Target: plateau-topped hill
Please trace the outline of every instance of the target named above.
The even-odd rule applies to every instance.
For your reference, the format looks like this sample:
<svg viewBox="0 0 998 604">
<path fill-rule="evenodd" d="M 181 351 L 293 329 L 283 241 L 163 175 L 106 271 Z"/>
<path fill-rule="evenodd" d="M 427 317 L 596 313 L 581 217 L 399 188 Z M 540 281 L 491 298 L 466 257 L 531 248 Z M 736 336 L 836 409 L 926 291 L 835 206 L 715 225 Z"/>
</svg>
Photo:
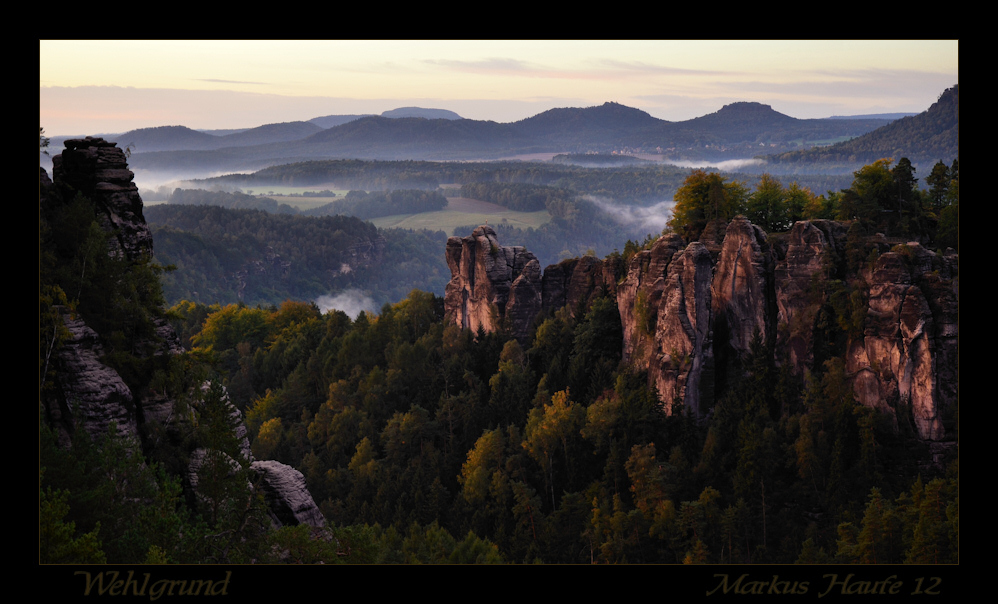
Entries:
<svg viewBox="0 0 998 604">
<path fill-rule="evenodd" d="M 738 129 L 751 129 L 782 130 L 795 123 L 799 120 L 773 110 L 770 105 L 754 102 L 737 102 L 723 106 L 719 111 L 686 121 L 684 125 L 691 129 L 712 131 Z"/>
<path fill-rule="evenodd" d="M 523 345 L 529 344 L 534 317 L 568 305 L 570 309 L 601 295 L 615 297 L 623 330 L 622 359 L 647 375 L 666 411 L 676 401 L 697 416 L 709 415 L 719 390 L 736 376 L 738 360 L 764 345 L 799 377 L 838 356 L 845 359 L 845 374 L 856 401 L 889 414 L 893 422 L 913 420 L 920 438 L 934 441 L 952 437 L 957 384 L 957 255 L 937 256 L 914 242 L 890 248 L 881 236 L 860 240 L 842 223 L 827 221 L 797 222 L 787 236 L 772 240 L 759 228 L 740 215 L 729 223 L 713 223 L 697 241 L 687 242 L 674 233 L 659 239 L 650 248 L 636 253 L 625 266 L 590 257 L 547 267 L 542 273 L 535 256 L 522 248 L 501 246 L 493 228 L 480 225 L 469 238 L 450 237 L 445 253 L 453 277 L 446 288 L 445 311 L 450 320 L 465 329 L 495 331 L 505 325 Z M 831 337 L 827 321 L 839 321 L 844 326 L 840 334 Z M 846 260 L 858 254 L 872 260 L 857 267 Z"/>
<path fill-rule="evenodd" d="M 752 102 L 739 102 L 726 105 L 717 112 L 675 124 L 677 140 L 709 142 L 722 145 L 745 144 L 754 145 L 757 152 L 761 143 L 770 146 L 780 146 L 797 141 L 806 142 L 846 136 L 857 136 L 884 124 L 887 120 L 873 119 L 845 118 L 836 120 L 824 119 L 797 119 L 773 110 L 770 105 Z"/>
<path fill-rule="evenodd" d="M 607 102 L 600 106 L 583 108 L 555 108 L 511 124 L 522 135 L 549 139 L 557 142 L 596 140 L 628 133 L 637 129 L 658 128 L 665 122 L 641 110 L 612 102 Z"/>
<path fill-rule="evenodd" d="M 899 119 L 856 138 L 830 146 L 791 152 L 773 156 L 768 159 L 773 163 L 806 165 L 821 162 L 833 162 L 855 164 L 864 164 L 888 157 L 898 160 L 904 156 L 914 163 L 932 163 L 936 161 L 950 161 L 959 156 L 959 107 L 958 84 L 942 93 L 936 102 L 923 113 Z"/>
<path fill-rule="evenodd" d="M 439 119 L 458 120 L 463 119 L 460 115 L 452 111 L 440 109 L 413 107 L 402 107 L 391 110 L 387 110 L 381 113 L 381 117 L 394 118 L 408 118 L 412 117 L 430 119 Z"/>
</svg>

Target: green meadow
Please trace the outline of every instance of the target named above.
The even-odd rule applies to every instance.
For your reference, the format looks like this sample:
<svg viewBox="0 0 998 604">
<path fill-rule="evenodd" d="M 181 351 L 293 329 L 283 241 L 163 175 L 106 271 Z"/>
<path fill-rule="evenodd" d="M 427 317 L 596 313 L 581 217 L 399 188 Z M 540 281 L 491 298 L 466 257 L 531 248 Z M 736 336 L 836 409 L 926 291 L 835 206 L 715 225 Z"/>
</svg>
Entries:
<svg viewBox="0 0 998 604">
<path fill-rule="evenodd" d="M 448 198 L 449 203 L 445 210 L 415 214 L 395 215 L 371 219 L 372 224 L 380 228 L 392 228 L 442 230 L 451 235 L 455 228 L 470 225 L 507 223 L 518 228 L 537 228 L 550 220 L 551 216 L 546 210 L 532 212 L 512 211 L 492 203 L 464 198 Z"/>
</svg>

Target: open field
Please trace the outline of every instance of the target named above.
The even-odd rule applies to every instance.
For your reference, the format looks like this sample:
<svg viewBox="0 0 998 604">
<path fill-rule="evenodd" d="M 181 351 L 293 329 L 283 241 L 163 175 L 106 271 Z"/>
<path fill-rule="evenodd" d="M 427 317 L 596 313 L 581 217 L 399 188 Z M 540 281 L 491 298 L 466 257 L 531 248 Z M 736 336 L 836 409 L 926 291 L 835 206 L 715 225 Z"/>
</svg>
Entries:
<svg viewBox="0 0 998 604">
<path fill-rule="evenodd" d="M 264 195 L 280 203 L 289 205 L 300 210 L 307 210 L 322 206 L 334 201 L 342 200 L 348 191 L 345 190 L 333 190 L 337 197 L 309 197 L 289 196 L 286 191 L 285 194 L 269 194 L 270 188 L 268 187 L 268 194 Z M 316 191 L 316 188 L 294 187 L 299 191 L 290 191 L 293 192 Z M 283 187 L 286 189 L 292 189 L 292 187 Z M 325 190 L 324 188 L 317 190 Z"/>
<path fill-rule="evenodd" d="M 497 224 L 506 222 L 519 228 L 537 228 L 550 220 L 550 216 L 546 210 L 534 212 L 525 212 L 511 211 L 501 206 L 487 202 L 465 198 L 448 198 L 448 205 L 445 210 L 416 214 L 388 216 L 369 220 L 379 228 L 395 228 L 441 230 L 451 235 L 454 228 L 473 224 Z"/>
</svg>

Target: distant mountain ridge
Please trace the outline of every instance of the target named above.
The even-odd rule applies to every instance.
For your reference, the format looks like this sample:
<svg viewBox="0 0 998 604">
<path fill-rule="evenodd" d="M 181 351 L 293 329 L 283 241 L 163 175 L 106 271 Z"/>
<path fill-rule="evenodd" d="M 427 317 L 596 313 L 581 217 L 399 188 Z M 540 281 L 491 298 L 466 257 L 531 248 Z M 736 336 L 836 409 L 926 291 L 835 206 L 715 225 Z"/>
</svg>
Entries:
<svg viewBox="0 0 998 604">
<path fill-rule="evenodd" d="M 391 160 L 412 159 L 435 160 L 486 160 L 532 153 L 635 153 L 658 154 L 674 160 L 724 160 L 756 157 L 766 154 L 786 154 L 824 142 L 858 137 L 891 123 L 888 119 L 799 119 L 777 112 L 769 105 L 753 102 L 734 102 L 710 114 L 677 123 L 659 119 L 639 109 L 613 102 L 582 108 L 555 108 L 513 123 L 464 119 L 443 109 L 399 108 L 378 116 L 328 116 L 304 122 L 273 124 L 224 136 L 213 136 L 189 130 L 142 129 L 117 137 L 126 146 L 137 134 L 161 135 L 166 141 L 136 138 L 131 165 L 148 171 L 197 167 L 205 172 L 221 170 L 254 170 L 270 165 L 319 159 L 351 158 Z M 323 130 L 321 127 L 339 118 L 349 120 Z M 385 117 L 415 115 L 419 117 Z"/>
</svg>

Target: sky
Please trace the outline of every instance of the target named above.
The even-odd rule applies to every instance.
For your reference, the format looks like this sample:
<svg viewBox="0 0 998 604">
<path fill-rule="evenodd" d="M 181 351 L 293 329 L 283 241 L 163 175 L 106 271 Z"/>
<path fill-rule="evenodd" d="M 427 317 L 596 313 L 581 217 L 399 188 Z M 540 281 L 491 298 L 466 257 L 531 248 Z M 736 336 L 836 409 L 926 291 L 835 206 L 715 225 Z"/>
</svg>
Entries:
<svg viewBox="0 0 998 604">
<path fill-rule="evenodd" d="M 664 120 L 681 121 L 711 113 L 732 102 L 755 101 L 796 118 L 925 111 L 945 89 L 958 83 L 958 42 L 954 40 L 742 41 L 590 40 L 441 41 L 423 40 L 275 41 L 40 40 L 40 124 L 49 136 L 118 133 L 141 127 L 181 125 L 199 129 L 248 128 L 270 123 L 304 120 L 327 115 L 376 113 L 407 106 L 448 109 L 470 119 L 513 122 L 555 107 L 589 107 L 611 101 L 634 107 Z"/>
</svg>

